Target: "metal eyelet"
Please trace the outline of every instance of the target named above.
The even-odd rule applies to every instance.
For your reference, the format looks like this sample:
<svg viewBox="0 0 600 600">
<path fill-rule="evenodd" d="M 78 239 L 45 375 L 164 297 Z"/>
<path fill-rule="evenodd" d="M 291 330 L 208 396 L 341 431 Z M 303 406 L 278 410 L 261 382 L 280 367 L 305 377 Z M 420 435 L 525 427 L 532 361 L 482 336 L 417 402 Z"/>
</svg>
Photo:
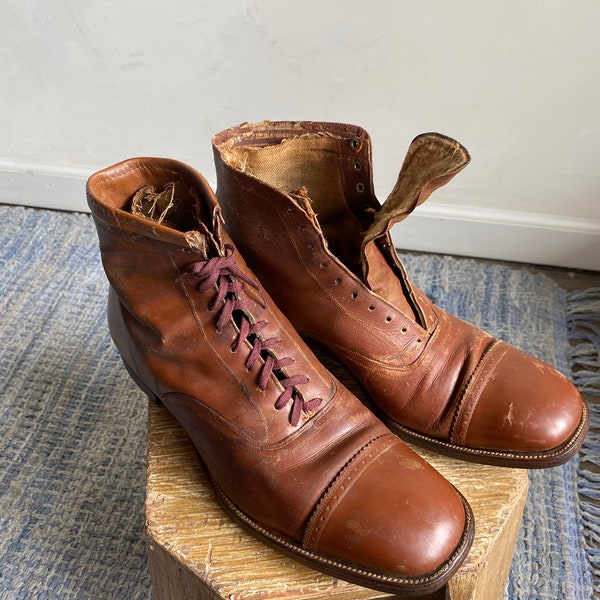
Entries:
<svg viewBox="0 0 600 600">
<path fill-rule="evenodd" d="M 361 171 L 362 169 L 362 165 L 359 161 L 355 161 L 353 166 L 355 171 Z"/>
<path fill-rule="evenodd" d="M 356 137 L 350 140 L 350 148 L 354 151 L 359 151 L 362 145 L 360 138 Z"/>
<path fill-rule="evenodd" d="M 365 187 L 363 183 L 359 182 L 356 186 L 356 191 L 359 193 L 363 193 L 365 189 Z"/>
</svg>

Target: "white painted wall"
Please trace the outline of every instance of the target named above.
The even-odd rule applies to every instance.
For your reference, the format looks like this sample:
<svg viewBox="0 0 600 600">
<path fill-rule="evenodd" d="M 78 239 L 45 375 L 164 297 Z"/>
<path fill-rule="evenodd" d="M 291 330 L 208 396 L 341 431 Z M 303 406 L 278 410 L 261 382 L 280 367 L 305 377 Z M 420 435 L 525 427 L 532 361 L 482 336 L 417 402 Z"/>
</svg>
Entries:
<svg viewBox="0 0 600 600">
<path fill-rule="evenodd" d="M 364 126 L 373 136 L 376 186 L 382 200 L 393 185 L 407 145 L 416 134 L 436 130 L 462 141 L 473 157 L 472 165 L 394 231 L 397 243 L 404 247 L 600 269 L 600 3 L 596 0 L 374 0 L 368 3 L 354 0 L 149 0 L 142 2 L 131 0 L 3 0 L 0 21 L 0 201 L 85 210 L 82 182 L 92 171 L 133 155 L 170 156 L 191 163 L 215 182 L 210 139 L 215 132 L 242 121 L 269 119 L 302 119 L 348 121 Z"/>
</svg>

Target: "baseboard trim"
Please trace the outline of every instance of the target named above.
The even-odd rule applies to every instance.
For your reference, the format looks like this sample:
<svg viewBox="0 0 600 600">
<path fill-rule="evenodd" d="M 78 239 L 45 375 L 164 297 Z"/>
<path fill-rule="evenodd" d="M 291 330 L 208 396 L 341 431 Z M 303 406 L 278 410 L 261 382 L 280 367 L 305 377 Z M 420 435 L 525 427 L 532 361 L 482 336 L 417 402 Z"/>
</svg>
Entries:
<svg viewBox="0 0 600 600">
<path fill-rule="evenodd" d="M 419 207 L 403 222 L 393 227 L 392 236 L 395 245 L 403 249 L 501 260 L 588 270 L 600 271 L 600 221 L 587 219 L 514 211 L 429 203 Z"/>
<path fill-rule="evenodd" d="M 85 193 L 85 184 L 88 177 L 93 173 L 94 169 L 90 168 L 51 166 L 46 165 L 17 163 L 12 161 L 0 160 L 0 203 L 16 204 L 42 208 L 82 212 L 88 211 Z"/>
<path fill-rule="evenodd" d="M 396 246 L 403 249 L 528 263 L 600 271 L 600 221 L 550 215 L 428 202 L 420 207 L 404 222 L 393 227 L 392 236 Z M 52 209 L 88 212 L 85 196 L 85 183 L 94 168 L 50 167 L 45 165 L 16 163 L 0 160 L 0 202 Z"/>
</svg>

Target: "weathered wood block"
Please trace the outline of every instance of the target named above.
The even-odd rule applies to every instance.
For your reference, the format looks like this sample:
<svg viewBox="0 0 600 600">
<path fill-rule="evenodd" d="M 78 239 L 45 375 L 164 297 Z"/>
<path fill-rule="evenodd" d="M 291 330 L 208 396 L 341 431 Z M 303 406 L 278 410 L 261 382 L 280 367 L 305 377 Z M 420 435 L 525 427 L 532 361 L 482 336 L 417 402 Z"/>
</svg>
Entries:
<svg viewBox="0 0 600 600">
<path fill-rule="evenodd" d="M 146 516 L 146 536 L 154 600 L 284 600 L 312 600 L 325 598 L 335 600 L 367 600 L 395 597 L 335 579 L 312 570 L 258 541 L 232 521 L 217 502 L 189 438 L 164 407 L 150 402 L 149 407 Z M 476 521 L 475 541 L 467 560 L 443 591 L 427 598 L 447 598 L 451 600 L 499 600 L 503 597 L 528 488 L 527 471 L 471 464 L 414 448 L 459 489 L 471 503 Z"/>
</svg>

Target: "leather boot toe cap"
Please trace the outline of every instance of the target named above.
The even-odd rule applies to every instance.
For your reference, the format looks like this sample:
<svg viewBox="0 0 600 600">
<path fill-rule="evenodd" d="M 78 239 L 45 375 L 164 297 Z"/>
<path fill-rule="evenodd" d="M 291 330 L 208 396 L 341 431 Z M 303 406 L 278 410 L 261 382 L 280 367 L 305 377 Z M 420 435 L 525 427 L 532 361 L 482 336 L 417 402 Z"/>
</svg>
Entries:
<svg viewBox="0 0 600 600">
<path fill-rule="evenodd" d="M 561 374 L 548 365 L 508 345 L 501 343 L 500 359 L 481 373 L 473 388 L 475 392 L 472 413 L 465 431 L 464 444 L 469 447 L 529 454 L 545 463 L 539 466 L 549 466 L 563 462 L 576 450 L 587 429 L 587 413 L 585 404 L 576 388 Z"/>
<path fill-rule="evenodd" d="M 384 436 L 361 451 L 337 478 L 321 501 L 312 518 L 306 533 L 304 544 L 320 553 L 369 569 L 385 578 L 406 580 L 407 589 L 415 587 L 424 589 L 440 585 L 440 579 L 447 580 L 456 569 L 468 551 L 472 537 L 472 518 L 469 507 L 453 486 L 417 455 L 392 436 Z"/>
</svg>

